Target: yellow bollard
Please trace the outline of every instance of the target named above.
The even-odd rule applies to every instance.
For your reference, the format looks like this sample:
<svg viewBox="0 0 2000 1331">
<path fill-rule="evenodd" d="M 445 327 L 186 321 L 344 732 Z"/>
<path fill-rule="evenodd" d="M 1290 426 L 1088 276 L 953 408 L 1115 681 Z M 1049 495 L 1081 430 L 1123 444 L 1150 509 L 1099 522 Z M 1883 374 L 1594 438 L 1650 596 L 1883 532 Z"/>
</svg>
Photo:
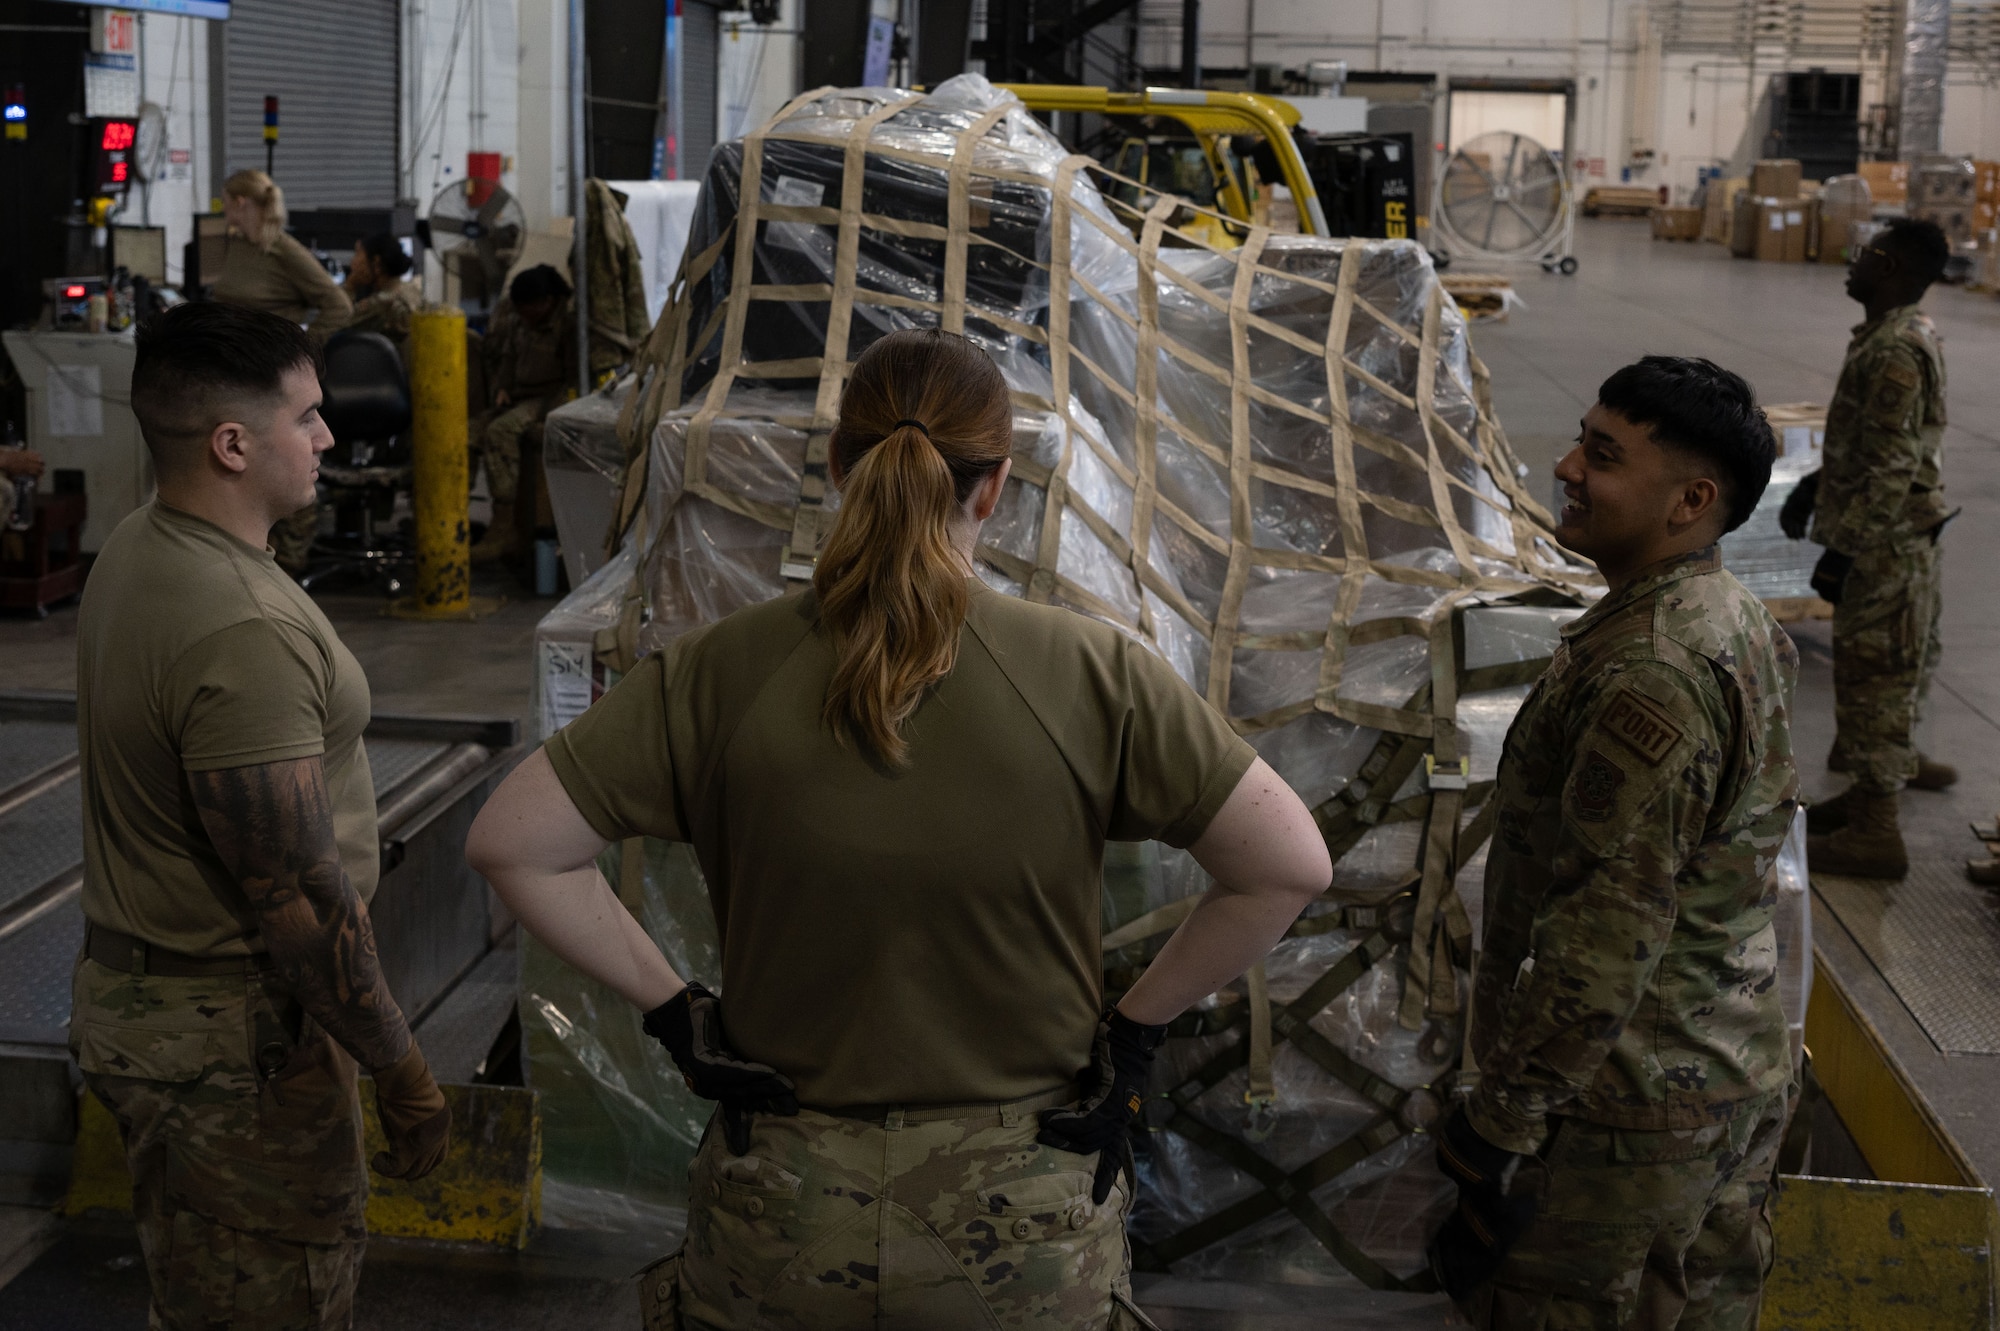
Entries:
<svg viewBox="0 0 2000 1331">
<path fill-rule="evenodd" d="M 456 307 L 442 306 L 422 308 L 412 316 L 409 337 L 414 486 L 413 500 L 418 568 L 416 594 L 393 603 L 392 612 L 399 617 L 422 619 L 470 619 L 495 607 L 486 597 L 476 606 L 471 595 L 468 516 L 469 478 L 465 318 Z"/>
</svg>

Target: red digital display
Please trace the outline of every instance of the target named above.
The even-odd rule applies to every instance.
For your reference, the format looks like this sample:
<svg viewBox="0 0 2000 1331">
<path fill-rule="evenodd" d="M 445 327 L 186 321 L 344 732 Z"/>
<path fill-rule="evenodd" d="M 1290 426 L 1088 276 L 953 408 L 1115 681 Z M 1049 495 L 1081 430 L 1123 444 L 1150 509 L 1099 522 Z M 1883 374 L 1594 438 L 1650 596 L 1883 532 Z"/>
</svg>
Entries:
<svg viewBox="0 0 2000 1331">
<path fill-rule="evenodd" d="M 82 299 L 87 295 L 86 286 L 79 284 L 71 284 L 64 287 L 64 297 L 71 300 Z"/>
<path fill-rule="evenodd" d="M 123 161 L 116 161 L 111 164 L 111 182 L 116 183 L 125 183 L 128 179 L 129 168 L 127 163 Z"/>
<path fill-rule="evenodd" d="M 132 147 L 136 136 L 136 127 L 133 121 L 110 121 L 105 123 L 100 147 L 106 151 L 122 151 Z"/>
</svg>

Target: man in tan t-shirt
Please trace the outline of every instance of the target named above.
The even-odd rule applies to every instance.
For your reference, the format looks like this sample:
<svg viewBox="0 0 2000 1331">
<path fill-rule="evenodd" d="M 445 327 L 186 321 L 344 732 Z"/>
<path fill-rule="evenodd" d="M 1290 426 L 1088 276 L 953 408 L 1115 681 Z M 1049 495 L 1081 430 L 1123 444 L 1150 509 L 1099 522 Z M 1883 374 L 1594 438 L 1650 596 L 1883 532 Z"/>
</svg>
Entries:
<svg viewBox="0 0 2000 1331">
<path fill-rule="evenodd" d="M 376 885 L 379 856 L 372 785 L 362 738 L 370 713 L 368 682 L 319 609 L 275 564 L 265 541 L 271 525 L 312 493 L 318 455 L 332 442 L 321 420 L 314 348 L 297 325 L 271 314 L 210 303 L 178 306 L 140 330 L 130 398 L 154 461 L 160 497 L 119 524 L 95 562 L 79 619 L 78 719 L 84 805 L 86 943 L 74 979 L 71 1045 L 87 1084 L 116 1117 L 126 1146 L 157 1328 L 348 1327 L 366 1226 L 356 1062 L 372 1072 L 389 1149 L 372 1162 L 385 1176 L 415 1178 L 434 1168 L 448 1144 L 450 1114 L 381 972 L 366 904 Z"/>
</svg>

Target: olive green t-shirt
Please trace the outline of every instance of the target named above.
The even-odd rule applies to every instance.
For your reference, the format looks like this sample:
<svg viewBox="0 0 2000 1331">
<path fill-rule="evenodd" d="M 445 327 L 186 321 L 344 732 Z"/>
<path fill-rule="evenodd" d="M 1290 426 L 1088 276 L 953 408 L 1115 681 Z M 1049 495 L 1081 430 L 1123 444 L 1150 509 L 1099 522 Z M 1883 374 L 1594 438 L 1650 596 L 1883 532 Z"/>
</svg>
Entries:
<svg viewBox="0 0 2000 1331">
<path fill-rule="evenodd" d="M 321 755 L 337 841 L 347 876 L 364 901 L 374 893 L 379 869 L 375 798 L 363 740 L 371 709 L 367 680 L 320 610 L 265 551 L 157 500 L 125 518 L 107 539 L 93 567 L 82 599 L 78 632 L 78 717 L 85 848 L 84 913 L 93 922 L 177 951 L 198 955 L 241 955 L 264 947 L 250 902 L 215 852 L 193 803 L 186 774 Z"/>
<path fill-rule="evenodd" d="M 641 835 L 691 842 L 707 877 L 722 942 L 723 1017 L 733 1046 L 795 1079 L 802 1102 L 820 1107 L 1000 1103 L 1058 1088 L 1086 1064 L 1101 1007 L 1101 865 L 1104 842 L 1157 839 L 1182 847 L 1197 839 L 1251 765 L 1255 752 L 1157 657 L 1112 629 L 1068 611 L 1005 597 L 974 583 L 956 665 L 905 725 L 911 763 L 892 773 L 837 738 L 820 716 L 835 659 L 809 590 L 749 608 L 683 637 L 648 659 L 545 747 L 557 775 L 589 824 L 609 840 Z"/>
</svg>

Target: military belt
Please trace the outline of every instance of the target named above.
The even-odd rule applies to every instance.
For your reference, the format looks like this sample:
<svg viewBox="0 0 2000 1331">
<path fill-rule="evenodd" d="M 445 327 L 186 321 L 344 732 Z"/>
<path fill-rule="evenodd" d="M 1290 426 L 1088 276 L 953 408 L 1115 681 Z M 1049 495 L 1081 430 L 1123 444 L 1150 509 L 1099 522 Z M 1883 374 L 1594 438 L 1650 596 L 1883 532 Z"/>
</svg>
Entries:
<svg viewBox="0 0 2000 1331">
<path fill-rule="evenodd" d="M 937 1106 L 858 1105 L 835 1107 L 804 1105 L 805 1109 L 835 1117 L 873 1122 L 892 1129 L 907 1125 L 953 1121 L 990 1120 L 1002 1126 L 1014 1126 L 1024 1117 L 1041 1109 L 1052 1108 L 1074 1102 L 1078 1097 L 1074 1086 L 1064 1086 L 1005 1104 L 972 1104 Z"/>
<path fill-rule="evenodd" d="M 87 924 L 84 954 L 88 959 L 113 970 L 136 975 L 151 975 L 172 978 L 194 978 L 249 974 L 274 969 L 268 953 L 262 951 L 235 957 L 199 957 L 174 951 L 127 934 L 91 923 Z"/>
</svg>

